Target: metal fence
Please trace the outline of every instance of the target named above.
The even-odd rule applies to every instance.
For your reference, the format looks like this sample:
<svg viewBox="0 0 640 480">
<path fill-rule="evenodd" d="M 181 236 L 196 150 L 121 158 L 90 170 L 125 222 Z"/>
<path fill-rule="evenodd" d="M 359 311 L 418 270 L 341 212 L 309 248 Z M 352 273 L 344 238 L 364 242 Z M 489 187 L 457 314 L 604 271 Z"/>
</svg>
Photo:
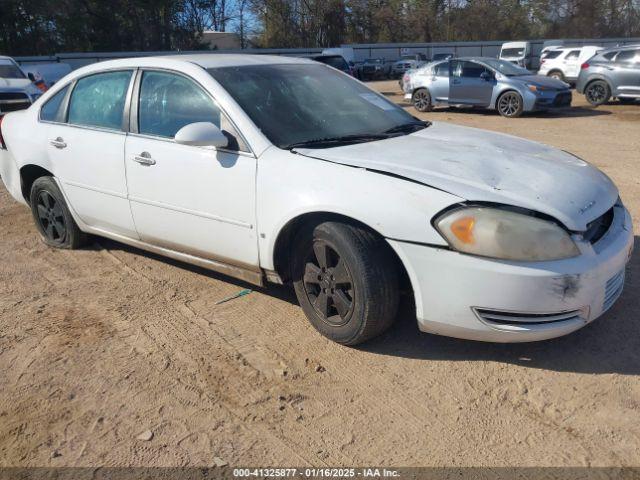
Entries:
<svg viewBox="0 0 640 480">
<path fill-rule="evenodd" d="M 435 53 L 454 53 L 458 56 L 482 56 L 497 57 L 504 41 L 478 41 L 476 42 L 457 42 L 373 44 L 345 44 L 340 48 L 353 49 L 354 61 L 360 62 L 370 58 L 383 58 L 388 61 L 394 61 L 406 54 L 420 53 L 431 59 Z M 301 55 L 319 53 L 323 52 L 321 48 L 299 48 L 295 49 L 260 49 L 199 51 L 187 52 L 166 51 L 160 52 L 111 52 L 89 53 L 63 53 L 50 56 L 16 57 L 16 61 L 23 65 L 32 65 L 40 63 L 68 63 L 73 70 L 85 65 L 112 59 L 145 56 L 152 56 L 199 53 L 240 53 L 286 55 Z M 593 45 L 607 47 L 633 43 L 640 44 L 640 38 L 607 38 L 605 39 L 530 40 L 534 69 L 538 66 L 540 53 L 543 47 L 550 44 L 560 44 L 564 46 L 572 46 Z"/>
</svg>

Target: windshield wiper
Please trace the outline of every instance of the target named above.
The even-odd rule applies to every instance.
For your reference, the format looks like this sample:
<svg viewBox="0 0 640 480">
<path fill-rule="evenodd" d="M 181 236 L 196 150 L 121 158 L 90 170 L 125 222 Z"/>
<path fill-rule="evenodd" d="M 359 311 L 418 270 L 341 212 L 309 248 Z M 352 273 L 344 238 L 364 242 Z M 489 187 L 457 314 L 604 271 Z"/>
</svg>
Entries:
<svg viewBox="0 0 640 480">
<path fill-rule="evenodd" d="M 348 144 L 361 143 L 370 141 L 386 139 L 389 136 L 385 134 L 356 134 L 352 135 L 348 135 L 315 139 L 290 144 L 283 148 L 290 150 L 303 147 L 312 148 L 319 148 L 325 146 L 334 146 L 344 144 Z"/>
<path fill-rule="evenodd" d="M 398 125 L 387 130 L 382 133 L 384 134 L 403 133 L 408 132 L 413 132 L 427 128 L 433 124 L 428 121 L 417 121 L 414 122 Z"/>
</svg>

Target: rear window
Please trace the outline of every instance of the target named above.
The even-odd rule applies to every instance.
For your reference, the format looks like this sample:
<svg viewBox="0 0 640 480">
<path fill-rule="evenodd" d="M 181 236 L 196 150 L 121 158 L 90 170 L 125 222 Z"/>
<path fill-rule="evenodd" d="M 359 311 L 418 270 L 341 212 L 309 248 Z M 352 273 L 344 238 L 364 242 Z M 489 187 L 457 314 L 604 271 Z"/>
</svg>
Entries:
<svg viewBox="0 0 640 480">
<path fill-rule="evenodd" d="M 349 67 L 345 59 L 341 56 L 322 56 L 320 57 L 316 57 L 315 60 L 328 65 L 332 67 L 336 68 L 342 71 L 348 71 Z"/>
</svg>

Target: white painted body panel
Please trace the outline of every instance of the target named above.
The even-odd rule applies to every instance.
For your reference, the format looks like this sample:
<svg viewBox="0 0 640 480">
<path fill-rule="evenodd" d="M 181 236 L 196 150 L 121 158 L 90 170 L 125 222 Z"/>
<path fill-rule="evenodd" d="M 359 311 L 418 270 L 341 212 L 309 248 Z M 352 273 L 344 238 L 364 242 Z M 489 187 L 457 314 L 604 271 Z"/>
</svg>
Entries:
<svg viewBox="0 0 640 480">
<path fill-rule="evenodd" d="M 436 333 L 487 341 L 531 341 L 566 334 L 601 315 L 603 283 L 624 268 L 633 240 L 630 218 L 622 206 L 617 207 L 616 224 L 595 249 L 581 243 L 581 255 L 572 259 L 541 263 L 496 261 L 452 252 L 430 222 L 444 209 L 464 201 L 479 201 L 520 206 L 549 215 L 578 233 L 615 203 L 619 193 L 606 175 L 570 154 L 514 137 L 440 123 L 411 135 L 339 148 L 287 151 L 275 148 L 203 66 L 307 62 L 301 59 L 230 55 L 200 56 L 173 58 L 138 58 L 106 62 L 75 71 L 26 111 L 8 114 L 1 128 L 9 149 L 0 151 L 0 174 L 10 193 L 21 202 L 20 167 L 37 165 L 53 173 L 80 228 L 167 256 L 241 276 L 259 284 L 263 271 L 273 270 L 277 237 L 289 223 L 305 213 L 330 212 L 357 220 L 385 237 L 404 265 L 416 296 L 416 311 L 420 329 Z M 43 102 L 74 78 L 104 69 L 146 66 L 182 72 L 208 90 L 245 138 L 251 154 L 180 145 L 170 140 L 39 122 L 38 111 Z M 570 308 L 586 309 L 584 321 L 507 331 L 488 327 L 475 316 L 471 307 L 541 312 Z M 581 280 L 571 299 L 557 295 L 557 283 L 577 276 Z M 148 151 L 156 163 L 148 167 L 132 161 L 133 155 Z M 69 147 L 58 151 L 48 141 L 61 136 Z"/>
<path fill-rule="evenodd" d="M 258 266 L 257 243 L 255 224 L 255 191 L 256 161 L 252 154 L 233 153 L 206 147 L 181 145 L 171 141 L 129 134 L 126 144 L 126 171 L 130 203 L 136 227 L 142 241 L 208 258 L 214 257 L 228 259 L 245 265 Z M 138 164 L 133 157 L 147 151 L 156 163 L 149 166 Z"/>
</svg>

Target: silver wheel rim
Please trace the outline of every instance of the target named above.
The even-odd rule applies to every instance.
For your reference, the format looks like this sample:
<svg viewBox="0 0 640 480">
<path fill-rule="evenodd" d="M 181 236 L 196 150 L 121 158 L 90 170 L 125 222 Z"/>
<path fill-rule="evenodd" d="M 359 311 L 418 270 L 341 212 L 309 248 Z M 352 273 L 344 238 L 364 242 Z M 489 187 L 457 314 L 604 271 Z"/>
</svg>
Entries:
<svg viewBox="0 0 640 480">
<path fill-rule="evenodd" d="M 502 96 L 499 101 L 498 108 L 500 112 L 505 116 L 512 116 L 519 110 L 520 106 L 520 99 L 518 95 L 514 93 L 509 93 Z"/>
<path fill-rule="evenodd" d="M 424 110 L 428 108 L 430 104 L 430 100 L 428 95 L 427 93 L 423 91 L 418 91 L 414 96 L 414 106 L 419 110 Z"/>
</svg>

